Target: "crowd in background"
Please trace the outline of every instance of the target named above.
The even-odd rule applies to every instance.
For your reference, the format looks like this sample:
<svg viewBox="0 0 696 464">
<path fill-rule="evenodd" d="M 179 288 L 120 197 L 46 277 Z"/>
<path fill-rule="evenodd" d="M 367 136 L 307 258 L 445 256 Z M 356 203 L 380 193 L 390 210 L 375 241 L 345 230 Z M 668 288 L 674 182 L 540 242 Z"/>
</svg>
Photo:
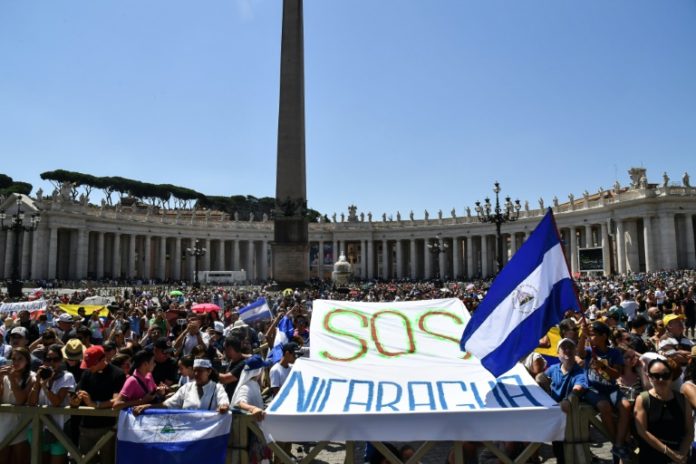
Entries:
<svg viewBox="0 0 696 464">
<path fill-rule="evenodd" d="M 46 311 L 37 316 L 26 311 L 0 313 L 0 403 L 27 406 L 87 406 L 99 409 L 132 408 L 137 414 L 150 407 L 217 410 L 223 413 L 236 406 L 263 421 L 265 406 L 282 385 L 298 356 L 308 355 L 313 300 L 320 299 L 384 302 L 454 297 L 461 299 L 472 313 L 485 296 L 491 281 L 368 281 L 336 289 L 331 282 L 315 281 L 305 288 L 277 290 L 270 285 L 196 288 L 184 285 L 61 290 L 45 288 L 40 296 L 47 301 Z M 611 437 L 614 454 L 624 462 L 687 462 L 693 439 L 692 406 L 696 406 L 696 349 L 692 350 L 696 327 L 695 272 L 680 271 L 610 277 L 585 277 L 575 280 L 583 313 L 569 312 L 559 326 L 558 359 L 548 359 L 532 353 L 523 363 L 542 386 L 565 408 L 568 395 L 575 395 L 597 409 Z M 65 415 L 54 419 L 82 450 L 88 450 L 116 423 L 113 417 L 81 417 Z M 27 462 L 31 434 L 23 431 L 0 454 L 0 463 Z M 239 310 L 262 297 L 267 298 L 273 317 L 247 324 L 239 316 Z M 55 464 L 67 462 L 67 451 L 47 429 L 42 435 L 42 449 L 46 458 Z M 80 305 L 87 297 L 111 294 L 105 311 L 89 314 L 83 307 L 73 316 L 59 307 L 68 304 Z M 268 358 L 280 319 L 292 319 L 293 332 L 272 363 Z M 20 422 L 21 416 L 0 413 L 0 442 Z M 252 462 L 270 458 L 270 452 L 260 442 L 251 441 Z M 103 447 L 100 462 L 113 462 L 113 446 Z M 373 449 L 366 458 L 369 462 L 387 462 Z M 467 444 L 468 459 L 475 459 L 478 445 Z M 212 310 L 197 312 L 192 308 L 206 302 Z M 539 345 L 550 346 L 546 336 Z"/>
</svg>

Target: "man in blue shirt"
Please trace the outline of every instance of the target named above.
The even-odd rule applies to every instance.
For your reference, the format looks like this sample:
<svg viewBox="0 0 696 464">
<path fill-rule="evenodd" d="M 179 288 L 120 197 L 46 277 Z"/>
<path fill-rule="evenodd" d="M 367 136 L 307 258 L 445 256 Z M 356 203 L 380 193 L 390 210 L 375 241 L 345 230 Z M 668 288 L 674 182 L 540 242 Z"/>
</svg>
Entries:
<svg viewBox="0 0 696 464">
<path fill-rule="evenodd" d="M 569 338 L 564 338 L 559 341 L 557 346 L 558 356 L 560 363 L 550 366 L 546 371 L 546 375 L 550 380 L 550 394 L 553 399 L 558 402 L 563 412 L 568 413 L 570 409 L 569 395 L 573 394 L 580 396 L 589 388 L 587 377 L 584 369 L 577 364 L 576 357 L 576 342 Z M 563 442 L 552 442 L 554 453 L 559 464 L 564 464 L 564 459 Z"/>
<path fill-rule="evenodd" d="M 583 368 L 578 365 L 575 358 L 576 350 L 576 346 L 574 341 L 568 338 L 564 338 L 558 342 L 558 357 L 561 363 L 553 365 L 547 369 L 546 374 L 550 380 L 550 392 L 553 399 L 559 402 L 562 410 L 567 413 L 569 410 L 569 402 L 567 399 L 572 392 L 580 397 L 588 387 L 588 383 L 586 374 Z"/>
</svg>

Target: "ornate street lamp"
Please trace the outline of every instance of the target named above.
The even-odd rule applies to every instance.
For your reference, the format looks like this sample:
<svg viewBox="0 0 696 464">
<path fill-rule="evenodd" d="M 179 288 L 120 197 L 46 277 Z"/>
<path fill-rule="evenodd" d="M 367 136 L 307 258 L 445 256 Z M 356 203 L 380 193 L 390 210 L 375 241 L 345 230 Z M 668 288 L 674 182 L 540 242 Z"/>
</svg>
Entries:
<svg viewBox="0 0 696 464">
<path fill-rule="evenodd" d="M 439 256 L 441 253 L 445 253 L 449 246 L 447 243 L 445 243 L 441 237 L 441 234 L 438 233 L 435 238 L 430 239 L 430 242 L 426 244 L 428 248 L 434 257 L 435 267 L 435 279 L 441 279 L 440 273 Z"/>
<path fill-rule="evenodd" d="M 509 196 L 505 197 L 505 202 L 502 209 L 499 200 L 500 185 L 497 181 L 494 183 L 495 201 L 495 206 L 493 207 L 489 198 L 485 198 L 483 206 L 479 200 L 475 204 L 475 211 L 480 222 L 496 224 L 496 251 L 497 273 L 503 268 L 501 224 L 515 221 L 519 219 L 519 213 L 521 208 L 519 199 L 512 202 Z"/>
<path fill-rule="evenodd" d="M 17 196 L 17 208 L 14 214 L 10 218 L 10 223 L 5 225 L 6 214 L 4 210 L 0 210 L 0 226 L 3 231 L 11 231 L 14 235 L 13 258 L 13 263 L 11 279 L 8 283 L 8 295 L 12 298 L 20 298 L 22 295 L 22 282 L 20 279 L 20 240 L 24 232 L 29 232 L 37 229 L 40 221 L 40 217 L 38 213 L 31 215 L 29 226 L 24 224 L 25 214 L 21 207 L 21 196 Z"/>
<path fill-rule="evenodd" d="M 194 288 L 199 288 L 200 284 L 198 279 L 199 265 L 199 258 L 207 253 L 207 249 L 199 246 L 199 240 L 195 240 L 193 247 L 186 248 L 186 253 L 190 256 L 195 257 L 194 284 Z"/>
</svg>

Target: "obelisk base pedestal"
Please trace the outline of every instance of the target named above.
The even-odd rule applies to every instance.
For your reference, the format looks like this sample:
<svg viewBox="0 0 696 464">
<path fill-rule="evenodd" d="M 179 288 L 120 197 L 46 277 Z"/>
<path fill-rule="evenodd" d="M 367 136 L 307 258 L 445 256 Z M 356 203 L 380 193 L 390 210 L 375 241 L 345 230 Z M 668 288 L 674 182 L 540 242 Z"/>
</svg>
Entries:
<svg viewBox="0 0 696 464">
<path fill-rule="evenodd" d="M 273 278 L 277 283 L 280 288 L 287 288 L 304 287 L 309 279 L 309 244 L 282 244 L 274 243 L 272 246 L 272 262 Z"/>
</svg>

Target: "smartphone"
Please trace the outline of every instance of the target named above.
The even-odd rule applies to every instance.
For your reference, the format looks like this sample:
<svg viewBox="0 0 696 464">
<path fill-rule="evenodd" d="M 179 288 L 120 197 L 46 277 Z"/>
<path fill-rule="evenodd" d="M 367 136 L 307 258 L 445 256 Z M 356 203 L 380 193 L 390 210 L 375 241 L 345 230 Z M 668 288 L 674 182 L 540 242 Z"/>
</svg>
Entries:
<svg viewBox="0 0 696 464">
<path fill-rule="evenodd" d="M 177 324 L 183 326 L 187 324 L 187 320 L 185 319 L 177 319 Z"/>
</svg>

